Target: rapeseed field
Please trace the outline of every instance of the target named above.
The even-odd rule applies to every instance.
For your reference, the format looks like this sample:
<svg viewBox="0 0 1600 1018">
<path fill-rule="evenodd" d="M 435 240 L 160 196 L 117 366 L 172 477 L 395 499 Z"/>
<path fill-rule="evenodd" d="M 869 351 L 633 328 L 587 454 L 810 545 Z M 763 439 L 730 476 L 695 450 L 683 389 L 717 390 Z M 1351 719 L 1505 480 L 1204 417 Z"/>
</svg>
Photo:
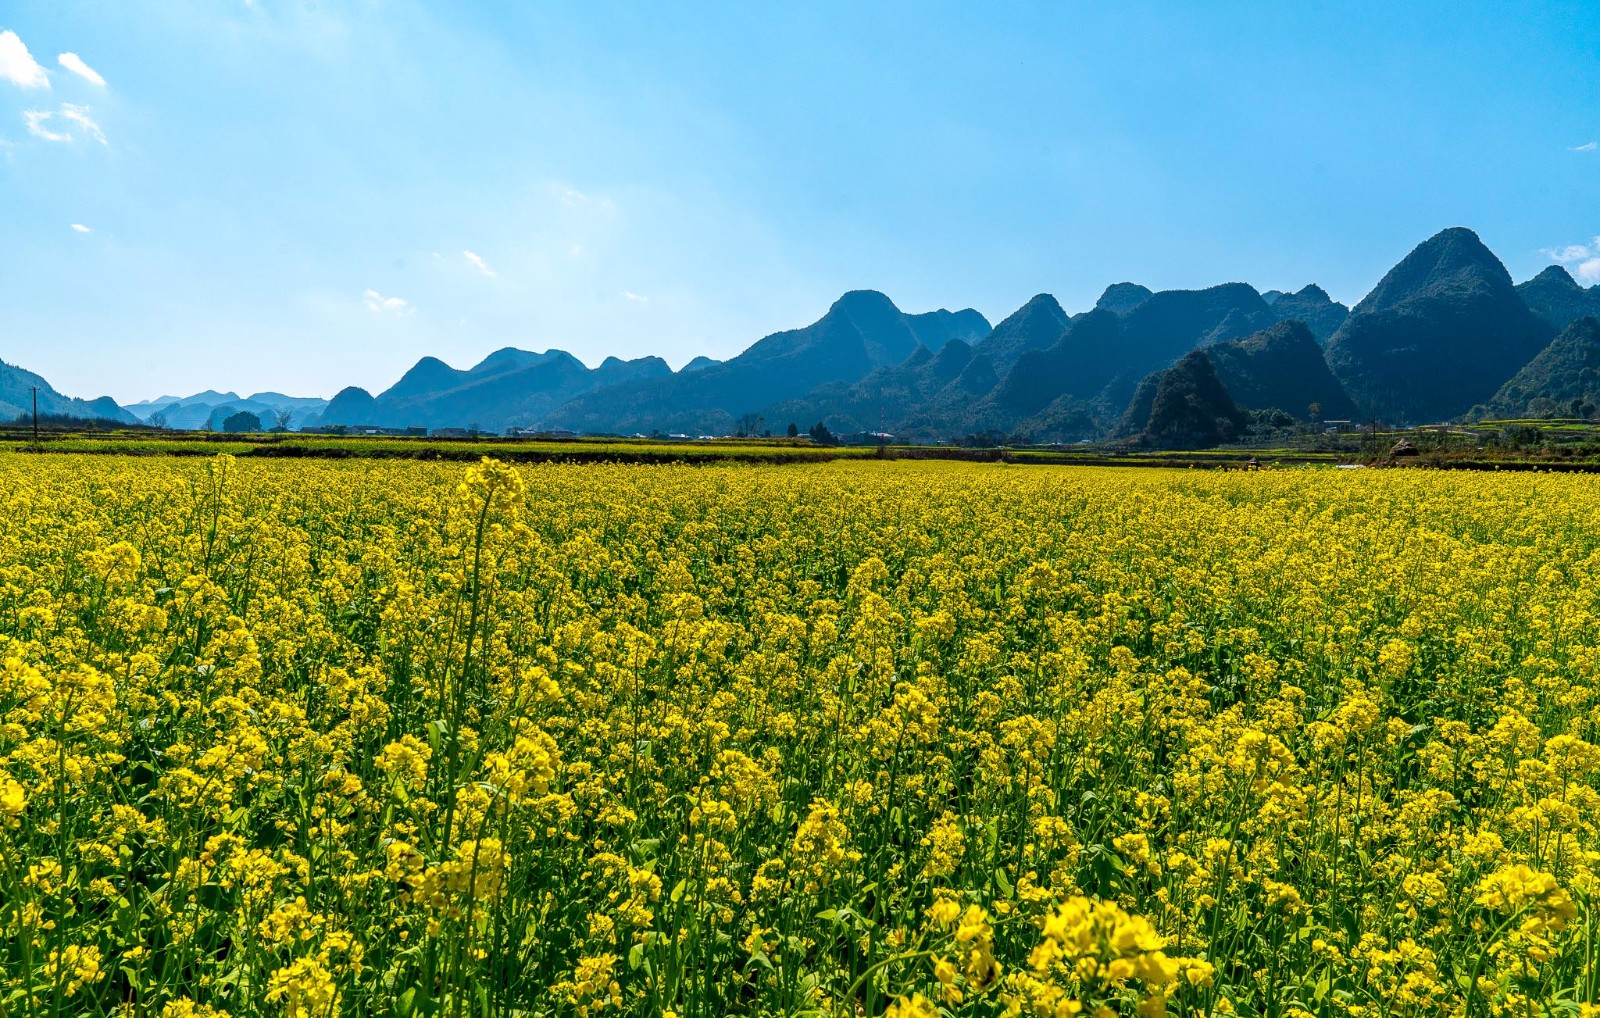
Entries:
<svg viewBox="0 0 1600 1018">
<path fill-rule="evenodd" d="M 915 463 L 684 467 L 269 463 L 0 455 L 0 1017 L 675 1016 L 1600 1015 L 1595 875 L 1600 866 L 1600 487 L 1590 478 L 1407 471 L 1214 473 Z"/>
</svg>

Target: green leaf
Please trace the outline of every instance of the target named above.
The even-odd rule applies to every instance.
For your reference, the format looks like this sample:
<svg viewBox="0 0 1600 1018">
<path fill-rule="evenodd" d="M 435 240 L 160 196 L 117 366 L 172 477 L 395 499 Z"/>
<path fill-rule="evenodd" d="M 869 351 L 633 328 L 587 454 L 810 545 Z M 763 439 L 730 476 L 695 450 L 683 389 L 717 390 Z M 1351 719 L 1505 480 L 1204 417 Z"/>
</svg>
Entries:
<svg viewBox="0 0 1600 1018">
<path fill-rule="evenodd" d="M 1003 895 L 1008 899 L 1012 899 L 1016 896 L 1013 887 L 1006 875 L 1004 867 L 996 868 L 994 875 L 997 883 Z"/>
<path fill-rule="evenodd" d="M 632 846 L 633 850 L 648 861 L 646 866 L 653 866 L 655 857 L 659 854 L 662 839 L 656 838 L 636 840 Z"/>
<path fill-rule="evenodd" d="M 441 719 L 429 722 L 426 726 L 427 739 L 434 754 L 438 755 L 440 751 L 442 736 L 449 728 L 448 722 Z"/>
</svg>

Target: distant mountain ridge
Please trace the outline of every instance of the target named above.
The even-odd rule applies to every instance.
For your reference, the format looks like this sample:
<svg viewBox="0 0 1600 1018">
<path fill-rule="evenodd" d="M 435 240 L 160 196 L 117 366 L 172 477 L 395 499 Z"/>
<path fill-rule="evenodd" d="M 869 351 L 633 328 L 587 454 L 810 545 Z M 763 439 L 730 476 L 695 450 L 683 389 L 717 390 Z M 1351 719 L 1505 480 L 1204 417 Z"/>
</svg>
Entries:
<svg viewBox="0 0 1600 1018">
<path fill-rule="evenodd" d="M 770 426 L 772 422 L 827 421 L 830 428 L 843 432 L 878 432 L 893 422 L 898 428 L 910 413 L 934 400 L 968 401 L 990 390 L 998 378 L 988 357 L 964 339 L 952 338 L 936 353 L 921 344 L 898 366 L 874 368 L 866 377 L 853 384 L 829 383 L 817 388 L 805 398 L 779 403 L 760 416 Z"/>
<path fill-rule="evenodd" d="M 1488 411 L 1511 417 L 1536 417 L 1551 416 L 1592 417 L 1600 406 L 1600 323 L 1594 316 L 1584 316 L 1572 322 L 1526 365 L 1502 386 L 1489 403 Z"/>
<path fill-rule="evenodd" d="M 35 388 L 37 392 L 37 410 L 40 415 L 62 417 L 116 421 L 124 423 L 136 423 L 136 418 L 107 397 L 85 400 L 65 396 L 57 391 L 42 377 L 21 367 L 0 361 L 0 421 L 9 421 L 33 415 Z"/>
<path fill-rule="evenodd" d="M 595 389 L 673 375 L 668 364 L 656 356 L 627 361 L 608 357 L 598 368 L 590 369 L 568 352 L 552 349 L 539 354 L 507 347 L 490 354 L 471 369 L 456 369 L 433 357 L 424 357 L 391 387 L 375 396 L 354 386 L 337 393 L 320 416 L 319 425 L 440 428 L 465 426 L 494 431 L 534 424 L 574 398 Z"/>
<path fill-rule="evenodd" d="M 609 358 L 593 369 L 562 349 L 499 348 L 468 369 L 425 356 L 385 391 L 345 388 L 331 400 L 213 391 L 132 404 L 129 415 L 185 427 L 216 427 L 220 418 L 245 409 L 273 422 L 290 413 L 291 426 L 464 427 L 610 433 L 728 434 L 738 430 L 802 430 L 820 422 L 836 433 L 887 432 L 907 440 L 944 440 L 971 435 L 1016 441 L 1074 442 L 1127 433 L 1156 444 L 1199 439 L 1206 411 L 1220 413 L 1216 434 L 1232 434 L 1235 409 L 1252 428 L 1325 420 L 1380 420 L 1401 425 L 1500 414 L 1542 414 L 1600 404 L 1593 328 L 1583 322 L 1600 321 L 1600 288 L 1582 286 L 1555 265 L 1518 285 L 1474 232 L 1458 226 L 1441 231 L 1406 254 L 1352 310 L 1315 284 L 1263 293 L 1238 281 L 1200 289 L 1157 291 L 1129 280 L 1108 285 L 1090 310 L 1072 314 L 1048 293 L 1037 294 L 994 326 L 974 309 L 906 313 L 879 291 L 845 292 L 815 323 L 767 335 L 727 361 L 697 357 L 675 372 L 659 357 Z M 1164 382 L 1167 415 L 1150 422 Z M 87 415 L 92 404 L 66 400 L 60 406 Z M 0 390 L 0 414 L 16 408 Z M 1228 401 L 1214 398 L 1213 377 Z"/>
<path fill-rule="evenodd" d="M 1553 265 L 1546 268 L 1533 278 L 1516 286 L 1516 291 L 1528 307 L 1552 329 L 1559 333 L 1581 317 L 1600 317 L 1600 286 L 1582 287 L 1563 266 Z"/>
<path fill-rule="evenodd" d="M 244 398 L 231 391 L 206 390 L 186 397 L 167 396 L 128 405 L 125 410 L 144 423 L 180 430 L 220 430 L 224 420 L 235 413 L 246 412 L 255 414 L 267 429 L 277 426 L 281 416 L 285 427 L 295 430 L 316 420 L 329 401 L 312 397 L 293 397 L 273 392 L 260 392 Z"/>
<path fill-rule="evenodd" d="M 986 358 L 991 368 L 997 371 L 1009 370 L 1023 354 L 1030 350 L 1046 348 L 1054 343 L 1069 326 L 1071 318 L 1051 294 L 1038 294 L 998 324 L 977 344 L 976 352 Z"/>
<path fill-rule="evenodd" d="M 1272 313 L 1279 322 L 1298 321 L 1304 324 L 1320 345 L 1326 345 L 1333 335 L 1349 316 L 1350 309 L 1341 303 L 1333 301 L 1323 289 L 1315 284 L 1308 284 L 1299 291 L 1278 295 L 1275 299 L 1268 301 Z"/>
<path fill-rule="evenodd" d="M 1219 379 L 1240 407 L 1253 410 L 1279 409 L 1301 419 L 1309 419 L 1314 415 L 1321 419 L 1351 419 L 1357 408 L 1327 365 L 1322 348 L 1307 322 L 1288 318 L 1250 336 L 1204 347 Z"/>
<path fill-rule="evenodd" d="M 1416 246 L 1353 310 L 1329 342 L 1326 359 L 1364 416 L 1405 421 L 1444 420 L 1457 417 L 1492 397 L 1504 382 L 1547 344 L 1555 331 L 1524 304 L 1503 265 L 1471 230 L 1453 227 Z"/>
<path fill-rule="evenodd" d="M 839 298 L 822 318 L 808 327 L 771 334 L 727 361 L 693 372 L 682 371 L 659 381 L 637 381 L 587 393 L 561 408 L 547 420 L 552 426 L 578 431 L 631 433 L 652 431 L 725 434 L 733 430 L 739 417 L 758 413 L 831 384 L 852 384 L 865 378 L 875 368 L 896 366 L 911 356 L 919 345 L 937 353 L 952 338 L 975 344 L 990 333 L 989 322 L 973 309 L 905 315 L 886 296 L 875 291 L 852 291 Z"/>
<path fill-rule="evenodd" d="M 970 432 L 1020 432 L 1045 441 L 1074 441 L 1101 436 L 1118 420 L 1141 379 L 1197 347 L 1255 332 L 1276 322 L 1267 303 L 1247 284 L 1231 283 L 1200 290 L 1151 292 L 1132 283 L 1111 286 L 1093 310 L 1073 318 L 1058 340 L 1046 348 L 1026 350 L 989 393 L 924 424 L 929 429 L 963 434 Z"/>
</svg>

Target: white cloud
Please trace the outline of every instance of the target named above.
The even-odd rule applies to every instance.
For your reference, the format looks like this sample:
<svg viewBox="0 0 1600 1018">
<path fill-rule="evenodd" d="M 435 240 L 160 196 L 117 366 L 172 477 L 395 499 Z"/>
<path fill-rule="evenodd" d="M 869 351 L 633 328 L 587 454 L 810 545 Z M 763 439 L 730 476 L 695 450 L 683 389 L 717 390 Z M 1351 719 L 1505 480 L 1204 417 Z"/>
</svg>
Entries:
<svg viewBox="0 0 1600 1018">
<path fill-rule="evenodd" d="M 1582 260 L 1591 256 L 1591 248 L 1584 245 L 1568 245 L 1558 248 L 1542 249 L 1541 253 L 1555 261 L 1563 264 Z"/>
<path fill-rule="evenodd" d="M 489 267 L 484 259 L 478 254 L 470 250 L 463 250 L 463 257 L 475 268 L 485 276 L 492 278 L 497 274 Z"/>
<path fill-rule="evenodd" d="M 625 299 L 631 302 L 649 302 L 649 297 L 626 290 L 621 294 Z"/>
<path fill-rule="evenodd" d="M 89 137 L 103 145 L 107 144 L 106 136 L 91 116 L 89 106 L 63 102 L 57 110 L 27 110 L 22 113 L 29 134 L 49 142 L 70 142 L 80 135 Z M 67 121 L 58 130 L 55 124 L 56 120 Z M 68 125 L 76 125 L 76 133 L 73 127 Z"/>
<path fill-rule="evenodd" d="M 65 52 L 58 55 L 58 63 L 64 68 L 96 86 L 105 87 L 106 81 L 102 76 L 83 61 L 77 54 L 70 52 Z"/>
<path fill-rule="evenodd" d="M 1543 249 L 1542 254 L 1561 264 L 1566 265 L 1580 281 L 1591 283 L 1600 283 L 1600 236 L 1596 236 L 1590 244 L 1571 244 L 1555 248 Z"/>
<path fill-rule="evenodd" d="M 50 88 L 48 76 L 44 68 L 36 62 L 18 35 L 12 30 L 0 32 L 0 78 L 23 88 Z"/>
<path fill-rule="evenodd" d="M 70 134 L 54 132 L 45 126 L 55 115 L 49 111 L 37 110 L 24 111 L 22 115 L 29 133 L 46 141 L 53 142 L 69 142 L 73 139 Z"/>
<path fill-rule="evenodd" d="M 414 314 L 416 309 L 407 301 L 401 298 L 393 296 L 385 296 L 372 289 L 367 289 L 363 294 L 363 302 L 367 308 L 375 313 L 391 313 L 399 317 L 407 317 Z"/>
<path fill-rule="evenodd" d="M 1600 148 L 1600 142 L 1594 141 L 1593 141 L 1573 147 L 1572 151 L 1581 152 L 1593 152 Z"/>
<path fill-rule="evenodd" d="M 72 223 L 70 228 L 74 231 L 81 234 L 93 233 L 92 228 L 80 223 Z"/>
<path fill-rule="evenodd" d="M 562 203 L 570 207 L 598 209 L 608 213 L 615 211 L 615 203 L 609 197 L 596 197 L 569 185 L 561 184 L 553 184 L 552 190 Z"/>
<path fill-rule="evenodd" d="M 90 116 L 90 109 L 86 106 L 68 103 L 63 103 L 59 114 L 64 118 L 77 124 L 88 134 L 103 145 L 107 143 L 106 138 L 98 124 Z"/>
</svg>

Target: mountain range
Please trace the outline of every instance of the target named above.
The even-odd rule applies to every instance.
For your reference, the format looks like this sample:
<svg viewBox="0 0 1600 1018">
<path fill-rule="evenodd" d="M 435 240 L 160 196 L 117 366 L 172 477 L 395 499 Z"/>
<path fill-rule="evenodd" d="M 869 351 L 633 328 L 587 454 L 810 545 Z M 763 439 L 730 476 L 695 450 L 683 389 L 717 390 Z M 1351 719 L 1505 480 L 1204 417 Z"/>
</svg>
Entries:
<svg viewBox="0 0 1600 1018">
<path fill-rule="evenodd" d="M 37 411 L 42 416 L 107 420 L 123 423 L 135 423 L 137 419 L 108 396 L 86 401 L 59 394 L 43 377 L 23 368 L 0 361 L 0 421 L 16 420 L 33 414 L 35 390 L 37 395 Z"/>
<path fill-rule="evenodd" d="M 1312 283 L 1290 293 L 1233 282 L 1196 290 L 1155 291 L 1130 281 L 1109 285 L 1092 308 L 1072 315 L 1050 294 L 1038 294 L 994 326 L 973 309 L 908 314 L 876 290 L 846 292 L 813 324 L 764 337 L 725 362 L 699 357 L 675 372 L 660 357 L 609 358 L 593 369 L 559 348 L 536 353 L 507 346 L 464 370 L 427 356 L 381 393 L 347 387 L 328 401 L 266 393 L 207 392 L 117 407 L 108 400 L 69 400 L 29 373 L 0 363 L 0 417 L 21 411 L 29 385 L 41 385 L 41 412 L 212 428 L 241 409 L 257 414 L 266 426 L 565 430 L 578 433 L 724 434 L 823 425 L 836 434 L 888 432 L 904 440 L 945 440 L 976 434 L 1035 442 L 1070 442 L 1111 438 L 1161 445 L 1227 441 L 1265 423 L 1285 426 L 1315 418 L 1412 424 L 1496 415 L 1593 414 L 1600 400 L 1600 287 L 1583 287 L 1558 265 L 1516 285 L 1499 259 L 1468 229 L 1456 227 L 1430 237 L 1401 259 L 1353 309 Z"/>
<path fill-rule="evenodd" d="M 256 414 L 266 429 L 278 426 L 280 421 L 285 428 L 296 429 L 318 419 L 328 404 L 327 400 L 311 397 L 293 397 L 274 392 L 262 392 L 241 398 L 237 393 L 208 390 L 185 397 L 166 396 L 129 405 L 124 408 L 141 422 L 181 430 L 221 430 L 223 421 L 234 414 L 244 412 Z"/>
</svg>

